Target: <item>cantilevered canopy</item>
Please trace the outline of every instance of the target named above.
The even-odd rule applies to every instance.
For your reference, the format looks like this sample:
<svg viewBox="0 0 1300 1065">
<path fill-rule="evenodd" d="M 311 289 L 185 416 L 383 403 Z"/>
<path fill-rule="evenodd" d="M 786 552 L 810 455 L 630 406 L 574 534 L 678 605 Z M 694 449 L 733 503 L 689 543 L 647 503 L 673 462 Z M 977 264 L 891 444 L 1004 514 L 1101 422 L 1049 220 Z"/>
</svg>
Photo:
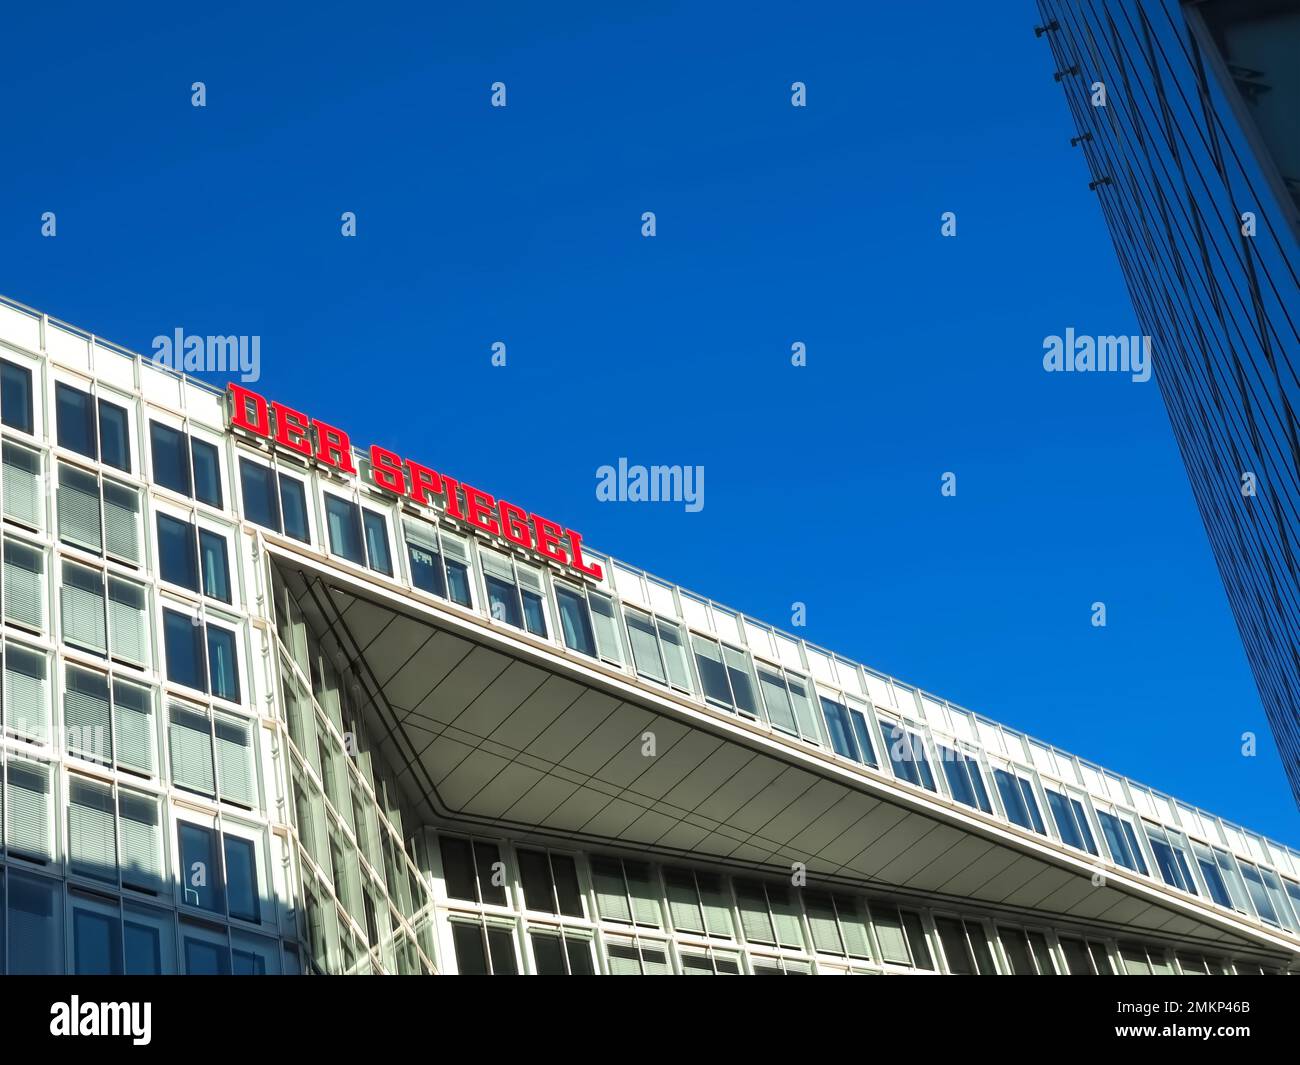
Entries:
<svg viewBox="0 0 1300 1065">
<path fill-rule="evenodd" d="M 1108 865 L 1098 883 L 1095 859 L 898 781 L 824 755 L 730 714 L 711 710 L 438 600 L 416 598 L 277 545 L 269 547 L 278 569 L 315 630 L 332 633 L 371 689 L 377 735 L 412 804 L 432 820 L 484 827 L 526 839 L 695 861 L 789 877 L 794 862 L 805 864 L 809 877 L 952 907 L 1121 937 L 1155 940 L 1300 967 L 1300 941 Z"/>
</svg>

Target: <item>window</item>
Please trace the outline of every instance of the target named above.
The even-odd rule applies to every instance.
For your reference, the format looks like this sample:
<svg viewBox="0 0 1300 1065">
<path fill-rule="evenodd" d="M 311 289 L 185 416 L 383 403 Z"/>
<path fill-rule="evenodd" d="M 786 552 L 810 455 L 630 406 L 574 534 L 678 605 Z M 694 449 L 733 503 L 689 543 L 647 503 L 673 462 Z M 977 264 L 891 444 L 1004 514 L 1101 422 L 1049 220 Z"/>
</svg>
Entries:
<svg viewBox="0 0 1300 1065">
<path fill-rule="evenodd" d="M 5 539 L 3 545 L 4 558 L 3 571 L 3 589 L 4 621 L 38 631 L 44 631 L 46 622 L 45 555 L 41 549 L 15 540 Z"/>
<path fill-rule="evenodd" d="M 388 576 L 392 576 L 393 572 L 387 532 L 387 522 L 383 515 L 363 508 L 362 513 L 367 552 L 371 568 Z"/>
<path fill-rule="evenodd" d="M 951 973 L 962 975 L 987 975 L 996 974 L 997 970 L 984 928 L 979 922 L 947 917 L 935 917 L 935 925 Z"/>
<path fill-rule="evenodd" d="M 484 924 L 452 919 L 452 934 L 458 973 L 464 975 L 516 975 L 518 971 L 514 940 L 514 924 L 490 922 Z"/>
<path fill-rule="evenodd" d="M 156 520 L 159 550 L 160 572 L 163 580 L 227 603 L 231 600 L 227 539 L 222 535 L 160 512 Z"/>
<path fill-rule="evenodd" d="M 111 724 L 112 714 L 108 679 L 101 674 L 69 665 L 65 670 L 64 722 L 68 753 L 104 764 L 111 762 L 112 747 Z"/>
<path fill-rule="evenodd" d="M 505 887 L 505 868 L 501 860 L 498 846 L 494 843 L 447 836 L 442 836 L 439 840 L 445 888 L 450 898 L 476 903 L 505 906 L 508 902 Z"/>
<path fill-rule="evenodd" d="M 1062 842 L 1077 849 L 1085 850 L 1095 856 L 1099 855 L 1088 821 L 1084 807 L 1078 799 L 1053 790 L 1049 788 L 1046 793 L 1050 809 Z"/>
<path fill-rule="evenodd" d="M 9 975 L 56 975 L 64 972 L 62 934 L 63 926 L 61 885 L 49 879 L 24 875 L 11 870 L 7 878 L 7 893 L 9 960 Z"/>
<path fill-rule="evenodd" d="M 590 863 L 599 916 L 606 920 L 659 928 L 662 920 L 658 890 L 653 881 L 649 865 L 645 863 L 593 856 Z"/>
<path fill-rule="evenodd" d="M 1276 875 L 1268 868 L 1241 861 L 1240 867 L 1243 874 L 1248 892 L 1257 913 L 1262 920 L 1273 925 L 1293 930 L 1293 926 L 1287 898 Z"/>
<path fill-rule="evenodd" d="M 209 693 L 236 703 L 241 699 L 235 632 L 168 609 L 163 610 L 165 654 L 168 680 Z"/>
<path fill-rule="evenodd" d="M 546 614 L 543 603 L 543 587 L 540 573 L 534 569 L 514 562 L 510 557 L 482 548 L 479 553 L 490 612 L 493 619 L 542 637 L 547 637 Z"/>
<path fill-rule="evenodd" d="M 100 481 L 95 475 L 61 463 L 58 472 L 57 510 L 59 537 L 64 542 L 96 554 L 107 553 L 135 564 L 141 562 L 140 509 L 139 493 L 136 489 L 107 480 L 102 481 L 102 496 Z"/>
<path fill-rule="evenodd" d="M 10 643 L 4 646 L 4 686 L 0 709 L 7 732 L 35 742 L 44 743 L 50 738 L 51 702 L 48 680 L 48 661 L 45 654 Z"/>
<path fill-rule="evenodd" d="M 952 796 L 956 801 L 989 814 L 993 812 L 980 767 L 976 758 L 958 749 L 938 744 L 938 751 L 945 776 Z"/>
<path fill-rule="evenodd" d="M 183 902 L 190 906 L 252 922 L 260 922 L 260 893 L 258 885 L 256 847 L 252 841 L 231 833 L 223 833 L 185 821 L 178 821 L 177 828 Z"/>
<path fill-rule="evenodd" d="M 4 425 L 29 434 L 34 433 L 32 390 L 32 370 L 6 360 L 0 360 L 0 420 Z"/>
<path fill-rule="evenodd" d="M 999 927 L 998 931 L 1004 954 L 1014 975 L 1056 975 L 1056 970 L 1046 938 L 1042 933 L 1015 928 Z"/>
<path fill-rule="evenodd" d="M 43 527 L 45 510 L 42 456 L 40 452 L 6 440 L 0 446 L 0 463 L 2 467 L 3 489 L 3 512 L 6 517 L 38 529 Z"/>
<path fill-rule="evenodd" d="M 1146 822 L 1144 826 L 1151 845 L 1153 855 L 1162 877 L 1167 884 L 1194 895 L 1198 893 L 1183 843 L 1175 832 L 1167 830 L 1161 826 Z"/>
<path fill-rule="evenodd" d="M 210 975 L 221 976 L 230 974 L 229 950 L 225 944 L 186 933 L 183 937 L 185 972 L 189 975 Z M 191 930 L 188 925 L 182 924 L 182 930 L 187 933 Z"/>
<path fill-rule="evenodd" d="M 611 936 L 606 938 L 606 955 L 609 975 L 667 975 L 672 973 L 665 943 L 640 941 L 621 937 Z"/>
<path fill-rule="evenodd" d="M 805 946 L 798 909 L 792 898 L 792 893 L 786 885 L 739 878 L 733 881 L 742 931 L 747 942 L 765 945 L 772 945 L 803 950 Z"/>
<path fill-rule="evenodd" d="M 807 681 L 774 668 L 759 665 L 757 670 L 759 690 L 762 696 L 768 720 L 776 729 L 802 738 L 820 746 L 821 742 L 813 708 L 808 696 Z"/>
<path fill-rule="evenodd" d="M 113 727 L 116 761 L 120 767 L 146 775 L 153 776 L 155 769 L 155 738 L 152 694 L 148 689 L 122 680 L 115 680 L 112 685 L 113 713 Z"/>
<path fill-rule="evenodd" d="M 932 791 L 937 790 L 933 774 L 925 750 L 924 742 L 920 734 L 903 726 L 881 719 L 880 723 L 894 774 L 899 778 Z"/>
<path fill-rule="evenodd" d="M 934 971 L 935 966 L 920 914 L 888 904 L 873 901 L 870 905 L 872 923 L 879 943 L 882 961 L 929 971 Z"/>
<path fill-rule="evenodd" d="M 823 715 L 833 751 L 842 756 L 875 767 L 877 764 L 865 716 L 857 708 L 851 709 L 841 703 L 823 696 L 821 700 Z"/>
<path fill-rule="evenodd" d="M 256 870 L 257 866 L 255 848 L 252 841 L 225 833 L 223 840 L 228 907 L 230 916 L 252 922 L 260 922 L 260 904 Z"/>
<path fill-rule="evenodd" d="M 111 787 L 74 776 L 69 777 L 69 801 L 67 817 L 69 870 L 74 874 L 116 884 L 117 874 L 115 805 Z"/>
<path fill-rule="evenodd" d="M 177 824 L 178 845 L 180 860 L 182 896 L 186 904 L 217 913 L 225 913 L 223 883 L 217 846 L 217 834 L 214 830 L 182 821 Z"/>
<path fill-rule="evenodd" d="M 93 399 L 89 394 L 60 382 L 56 386 L 56 414 L 58 446 L 98 460 Z"/>
<path fill-rule="evenodd" d="M 82 649 L 102 655 L 108 654 L 106 598 L 103 575 L 98 571 L 64 561 L 62 568 L 62 580 L 60 595 L 63 638 L 66 642 Z"/>
<path fill-rule="evenodd" d="M 581 918 L 586 915 L 574 859 L 566 855 L 518 848 L 517 853 L 526 909 Z"/>
<path fill-rule="evenodd" d="M 95 908 L 78 904 L 79 895 L 73 893 L 72 923 L 74 966 L 74 973 L 78 975 L 120 975 L 122 971 L 121 923 L 116 913 L 110 914 Z"/>
<path fill-rule="evenodd" d="M 213 721 L 218 794 L 221 799 L 248 808 L 256 808 L 258 792 L 250 722 L 217 713 Z"/>
<path fill-rule="evenodd" d="M 995 767 L 993 771 L 996 785 L 1008 818 L 1013 823 L 1041 834 L 1046 834 L 1046 830 L 1033 789 L 1030 781 L 1005 769 Z"/>
<path fill-rule="evenodd" d="M 706 699 L 729 710 L 734 710 L 756 718 L 759 714 L 758 699 L 751 665 L 745 652 L 704 637 L 692 634 L 691 639 L 697 670 Z"/>
<path fill-rule="evenodd" d="M 1154 948 L 1149 949 L 1139 944 L 1120 943 L 1119 952 L 1125 970 L 1128 975 L 1169 975 L 1175 972 L 1165 953 Z"/>
<path fill-rule="evenodd" d="M 224 507 L 218 450 L 215 446 L 185 432 L 151 420 L 150 430 L 153 482 L 161 486 L 219 509 Z"/>
<path fill-rule="evenodd" d="M 118 796 L 118 811 L 120 831 L 120 866 L 122 882 L 125 886 L 153 894 L 159 894 L 164 886 L 160 803 L 155 797 L 119 789 Z"/>
<path fill-rule="evenodd" d="M 814 949 L 819 953 L 858 958 L 870 958 L 869 934 L 866 920 L 857 901 L 848 896 L 808 890 L 802 894 Z"/>
<path fill-rule="evenodd" d="M 357 504 L 328 493 L 324 497 L 330 552 L 358 565 L 365 566 L 366 560 L 360 516 L 360 509 Z"/>
<path fill-rule="evenodd" d="M 131 471 L 128 414 L 125 408 L 101 398 L 96 400 L 90 395 L 61 382 L 56 384 L 57 441 L 59 446 L 105 463 L 127 472 Z"/>
<path fill-rule="evenodd" d="M 209 719 L 205 711 L 173 702 L 169 708 L 169 720 L 168 735 L 172 781 L 176 786 L 207 796 L 215 796 L 215 781 L 212 738 Z"/>
<path fill-rule="evenodd" d="M 1113 975 L 1106 947 L 1102 944 L 1071 937 L 1059 936 L 1058 941 L 1065 959 L 1067 970 L 1070 975 Z"/>
<path fill-rule="evenodd" d="M 302 481 L 242 457 L 239 461 L 244 515 L 247 520 L 271 530 L 310 543 L 305 486 Z"/>
<path fill-rule="evenodd" d="M 693 690 L 682 631 L 678 625 L 635 609 L 625 607 L 624 614 L 634 666 L 639 675 L 653 681 L 689 692 Z"/>
<path fill-rule="evenodd" d="M 1146 875 L 1147 869 L 1133 825 L 1128 820 L 1108 811 L 1099 808 L 1097 812 L 1102 831 L 1113 859 L 1118 864 L 1133 871 Z"/>
<path fill-rule="evenodd" d="M 231 603 L 231 597 L 227 541 L 225 537 L 205 529 L 199 529 L 199 555 L 204 594 L 221 601 Z"/>
<path fill-rule="evenodd" d="M 725 953 L 710 948 L 702 952 L 684 950 L 680 952 L 681 969 L 682 975 L 740 975 L 739 956 L 731 953 Z"/>
<path fill-rule="evenodd" d="M 575 588 L 556 582 L 555 587 L 563 638 L 566 646 L 583 654 L 621 665 L 624 658 L 612 599 L 591 588 Z"/>
<path fill-rule="evenodd" d="M 734 939 L 731 904 L 721 876 L 689 869 L 665 867 L 664 877 L 669 914 L 675 931 Z"/>
<path fill-rule="evenodd" d="M 467 607 L 471 606 L 470 585 L 468 571 L 468 552 L 463 542 L 444 533 L 440 535 L 439 530 L 432 525 L 408 521 L 404 523 L 412 582 L 416 588 Z M 446 547 L 445 552 L 440 546 L 440 540 Z"/>
<path fill-rule="evenodd" d="M 197 619 L 165 608 L 163 612 L 165 654 L 167 677 L 170 681 L 204 691 L 208 690 L 203 648 L 203 624 Z"/>
<path fill-rule="evenodd" d="M 163 580 L 186 588 L 196 593 L 199 589 L 196 528 L 192 525 L 163 513 L 158 513 L 156 522 L 159 553 L 160 573 Z"/>
<path fill-rule="evenodd" d="M 587 937 L 550 931 L 532 930 L 529 935 L 535 966 L 535 972 L 539 975 L 595 975 L 592 955 L 592 941 Z"/>
</svg>

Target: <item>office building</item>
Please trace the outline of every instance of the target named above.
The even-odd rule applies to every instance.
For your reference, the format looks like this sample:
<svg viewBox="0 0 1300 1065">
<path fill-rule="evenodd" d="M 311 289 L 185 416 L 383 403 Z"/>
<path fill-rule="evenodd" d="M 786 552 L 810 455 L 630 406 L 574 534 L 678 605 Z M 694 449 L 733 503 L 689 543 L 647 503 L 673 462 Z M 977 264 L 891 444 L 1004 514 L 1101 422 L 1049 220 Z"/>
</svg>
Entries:
<svg viewBox="0 0 1300 1065">
<path fill-rule="evenodd" d="M 1300 853 L 596 551 L 577 531 L 417 460 L 354 444 L 328 411 L 306 413 L 234 384 L 223 392 L 9 301 L 0 305 L 0 628 L 2 641 L 0 959 L 8 973 L 938 974 L 1277 973 L 1300 970 Z"/>
</svg>

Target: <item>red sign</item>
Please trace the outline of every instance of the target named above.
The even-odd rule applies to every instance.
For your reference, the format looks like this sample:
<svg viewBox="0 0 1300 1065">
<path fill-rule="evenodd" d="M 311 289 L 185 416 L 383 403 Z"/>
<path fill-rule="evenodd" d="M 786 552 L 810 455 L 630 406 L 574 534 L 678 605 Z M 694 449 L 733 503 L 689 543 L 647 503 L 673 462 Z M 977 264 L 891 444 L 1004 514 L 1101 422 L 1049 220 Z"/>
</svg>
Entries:
<svg viewBox="0 0 1300 1065">
<path fill-rule="evenodd" d="M 378 488 L 425 506 L 440 506 L 446 513 L 478 529 L 523 548 L 534 550 L 548 559 L 596 579 L 602 576 L 601 566 L 583 559 L 581 534 L 432 469 L 374 444 L 370 449 L 371 479 Z M 313 461 L 355 476 L 351 442 L 344 431 L 235 384 L 229 384 L 229 424 Z"/>
</svg>

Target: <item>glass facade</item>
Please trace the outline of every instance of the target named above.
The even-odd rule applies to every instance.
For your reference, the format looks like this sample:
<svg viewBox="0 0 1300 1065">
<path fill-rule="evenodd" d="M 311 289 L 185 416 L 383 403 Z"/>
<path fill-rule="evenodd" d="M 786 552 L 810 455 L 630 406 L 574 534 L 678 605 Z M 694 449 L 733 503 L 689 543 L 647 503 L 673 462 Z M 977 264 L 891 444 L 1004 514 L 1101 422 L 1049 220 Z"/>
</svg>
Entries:
<svg viewBox="0 0 1300 1065">
<path fill-rule="evenodd" d="M 1296 798 L 1300 805 L 1300 473 L 1299 382 L 1294 361 L 1300 346 L 1300 108 L 1300 15 L 1294 4 L 1275 0 L 1097 0 L 1040 0 L 1040 35 L 1048 41 L 1086 165 L 1143 330 L 1151 338 L 1152 363 L 1266 711 Z"/>
<path fill-rule="evenodd" d="M 1300 933 L 1300 854 L 608 557 L 602 579 L 580 582 L 436 512 L 396 503 L 360 479 L 304 465 L 226 430 L 223 396 L 43 318 L 0 302 L 0 674 L 0 967 L 11 973 L 736 973 L 1249 971 Z M 1271 938 L 1272 946 L 1207 955 L 1180 942 L 1021 914 L 828 881 L 783 879 L 760 860 L 726 866 L 533 838 L 490 824 L 464 831 L 430 808 L 408 769 L 427 739 L 394 708 L 385 663 L 367 652 L 376 635 L 343 620 L 329 574 L 494 645 L 494 661 L 515 653 L 567 675 L 572 694 L 603 683 L 734 725 L 794 765 L 866 784 L 1013 844 L 1084 862 Z"/>
</svg>

